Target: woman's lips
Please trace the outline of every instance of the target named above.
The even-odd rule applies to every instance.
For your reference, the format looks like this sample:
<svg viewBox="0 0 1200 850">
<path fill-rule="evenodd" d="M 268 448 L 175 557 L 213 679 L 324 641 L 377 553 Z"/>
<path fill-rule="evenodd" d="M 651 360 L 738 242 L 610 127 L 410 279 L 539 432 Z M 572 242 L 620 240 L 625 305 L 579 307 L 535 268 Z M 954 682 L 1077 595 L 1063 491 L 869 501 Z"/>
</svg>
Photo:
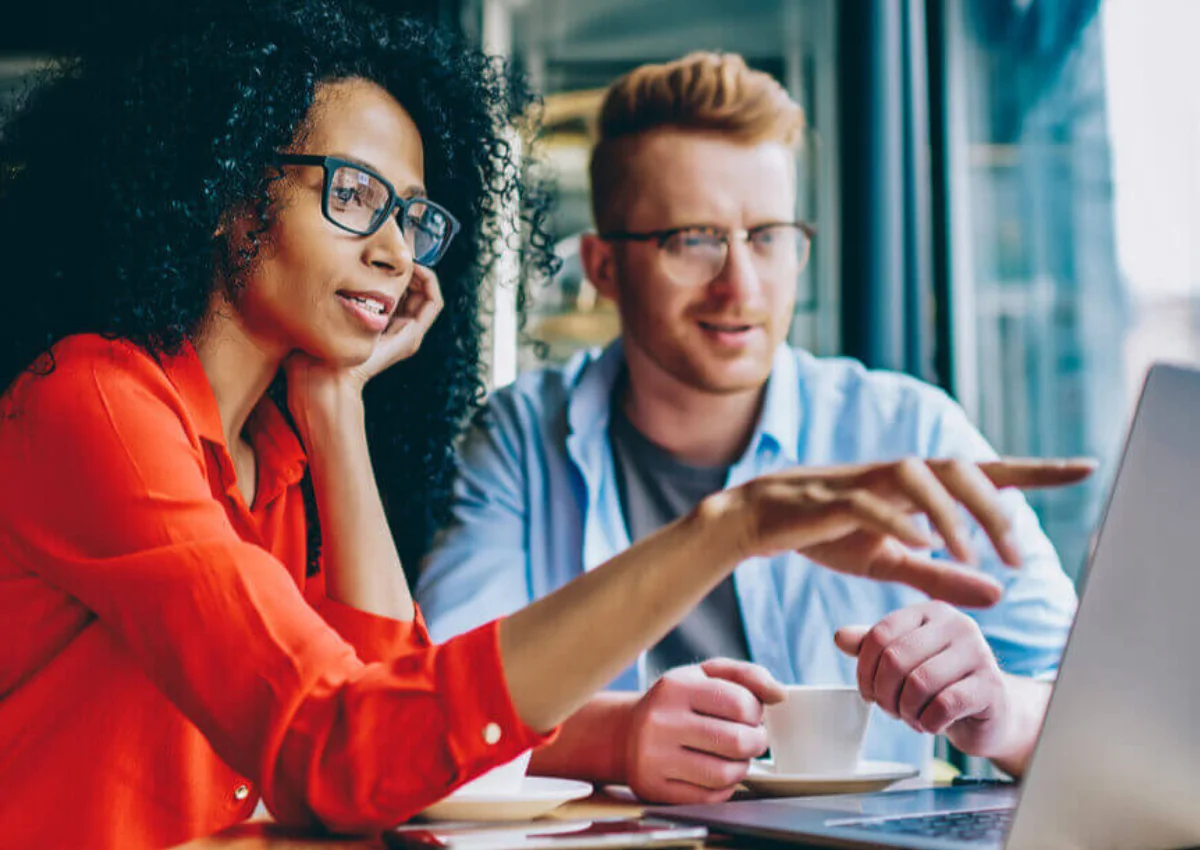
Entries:
<svg viewBox="0 0 1200 850">
<path fill-rule="evenodd" d="M 362 293 L 344 290 L 337 293 L 339 299 L 348 312 L 367 328 L 376 333 L 382 333 L 388 326 L 391 316 L 391 311 L 395 301 L 374 293 Z"/>
</svg>

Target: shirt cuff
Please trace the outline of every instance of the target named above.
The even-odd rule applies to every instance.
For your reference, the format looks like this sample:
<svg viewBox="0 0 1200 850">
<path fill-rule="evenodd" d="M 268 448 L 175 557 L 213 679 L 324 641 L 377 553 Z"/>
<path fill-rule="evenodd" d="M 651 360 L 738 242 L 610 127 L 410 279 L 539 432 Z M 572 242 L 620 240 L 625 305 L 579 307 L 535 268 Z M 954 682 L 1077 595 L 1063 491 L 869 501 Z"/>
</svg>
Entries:
<svg viewBox="0 0 1200 850">
<path fill-rule="evenodd" d="M 557 737 L 558 727 L 543 734 L 527 726 L 516 713 L 504 674 L 499 646 L 500 621 L 496 620 L 440 645 L 439 692 L 450 698 L 447 706 L 448 747 L 459 772 L 455 784 L 468 781 L 492 768 L 510 761 L 529 749 L 547 744 Z"/>
<path fill-rule="evenodd" d="M 411 621 L 397 620 L 373 614 L 341 603 L 327 597 L 321 602 L 319 612 L 323 619 L 348 643 L 352 646 L 360 659 L 366 663 L 389 661 L 403 654 L 429 647 L 431 643 L 425 622 L 420 609 L 415 607 L 415 618 Z"/>
</svg>

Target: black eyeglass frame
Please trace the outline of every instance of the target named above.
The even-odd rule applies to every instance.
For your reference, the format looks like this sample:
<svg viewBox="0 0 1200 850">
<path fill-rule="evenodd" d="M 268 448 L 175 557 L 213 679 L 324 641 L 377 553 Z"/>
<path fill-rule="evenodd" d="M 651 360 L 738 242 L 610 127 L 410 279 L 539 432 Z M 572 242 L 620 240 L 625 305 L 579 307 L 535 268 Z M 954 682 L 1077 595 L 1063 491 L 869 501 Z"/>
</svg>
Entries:
<svg viewBox="0 0 1200 850">
<path fill-rule="evenodd" d="M 369 236 L 375 233 L 392 217 L 405 215 L 410 205 L 420 203 L 434 209 L 445 217 L 449 227 L 449 231 L 433 257 L 429 259 L 414 256 L 414 261 L 426 267 L 432 267 L 444 257 L 454 237 L 461 229 L 461 225 L 449 210 L 426 197 L 416 196 L 409 198 L 401 197 L 392 184 L 381 175 L 360 163 L 333 156 L 294 154 L 277 154 L 273 159 L 274 165 L 307 165 L 323 167 L 322 215 L 331 223 L 341 229 L 359 236 Z M 377 180 L 388 190 L 390 200 L 373 228 L 365 231 L 349 227 L 332 216 L 329 207 L 329 200 L 332 189 L 332 176 L 341 167 L 348 167 L 364 173 Z M 401 233 L 405 228 L 400 225 Z"/>
</svg>

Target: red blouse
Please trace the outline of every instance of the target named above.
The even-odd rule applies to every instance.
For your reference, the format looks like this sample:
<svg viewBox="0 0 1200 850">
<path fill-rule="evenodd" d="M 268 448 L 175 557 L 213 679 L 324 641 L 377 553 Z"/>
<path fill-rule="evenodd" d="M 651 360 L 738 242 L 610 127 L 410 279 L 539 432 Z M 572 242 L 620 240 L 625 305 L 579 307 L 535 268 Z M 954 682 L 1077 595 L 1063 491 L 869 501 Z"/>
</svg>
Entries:
<svg viewBox="0 0 1200 850">
<path fill-rule="evenodd" d="M 422 624 L 393 621 L 341 605 L 325 596 L 323 573 L 306 579 L 306 525 L 299 483 L 306 465 L 302 447 L 275 407 L 265 399 L 247 426 L 259 465 L 255 505 L 241 499 L 210 384 L 192 349 L 160 363 L 133 344 L 80 335 L 59 343 L 53 373 L 21 376 L 0 402 L 0 843 L 15 847 L 163 847 L 217 831 L 249 816 L 261 796 L 279 821 L 350 831 L 375 831 L 401 822 L 470 778 L 547 739 L 524 726 L 515 713 L 501 669 L 496 622 L 436 647 Z"/>
</svg>

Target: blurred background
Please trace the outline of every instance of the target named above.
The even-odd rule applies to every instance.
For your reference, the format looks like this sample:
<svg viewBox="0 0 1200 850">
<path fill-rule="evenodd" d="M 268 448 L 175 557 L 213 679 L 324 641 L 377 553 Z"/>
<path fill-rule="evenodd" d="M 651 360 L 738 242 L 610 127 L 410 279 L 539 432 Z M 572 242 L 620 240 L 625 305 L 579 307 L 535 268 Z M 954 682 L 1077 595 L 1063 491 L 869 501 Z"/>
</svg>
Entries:
<svg viewBox="0 0 1200 850">
<path fill-rule="evenodd" d="M 1090 455 L 1102 460 L 1102 472 L 1085 485 L 1032 498 L 1071 575 L 1079 576 L 1141 377 L 1153 358 L 1200 359 L 1200 247 L 1189 238 L 1200 223 L 1200 103 L 1187 85 L 1200 75 L 1200 54 L 1190 42 L 1200 30 L 1200 3 L 1195 0 L 740 0 L 427 0 L 375 5 L 429 15 L 519 65 L 545 95 L 543 131 L 536 147 L 558 185 L 554 228 L 564 268 L 554 281 L 531 282 L 524 323 L 518 320 L 513 286 L 496 290 L 488 364 L 493 385 L 614 336 L 616 315 L 583 278 L 576 255 L 579 234 L 590 227 L 586 179 L 590 127 L 603 89 L 616 75 L 649 60 L 668 60 L 698 48 L 734 51 L 778 78 L 806 109 L 809 125 L 800 159 L 799 215 L 818 227 L 812 261 L 801 276 L 792 341 L 819 354 L 848 354 L 877 367 L 902 370 L 942 386 L 960 401 L 1001 453 L 1017 455 Z M 0 101 L 13 97 L 40 63 L 65 52 L 92 20 L 122 16 L 135 31 L 172 12 L 151 2 L 36 4 L 22 0 L 0 12 Z"/>
</svg>

